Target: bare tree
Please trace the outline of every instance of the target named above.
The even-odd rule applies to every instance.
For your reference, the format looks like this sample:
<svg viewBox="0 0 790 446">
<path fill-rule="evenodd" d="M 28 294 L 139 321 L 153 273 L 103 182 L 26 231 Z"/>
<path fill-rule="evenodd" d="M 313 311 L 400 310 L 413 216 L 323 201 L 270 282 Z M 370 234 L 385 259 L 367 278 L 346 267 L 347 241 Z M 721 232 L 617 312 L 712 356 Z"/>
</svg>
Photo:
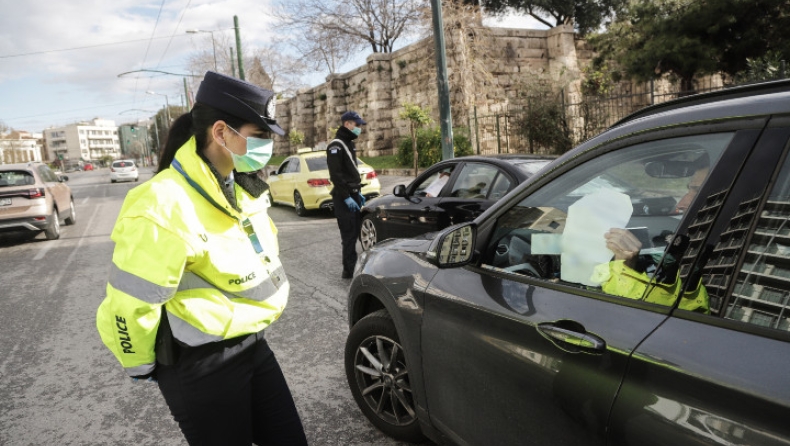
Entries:
<svg viewBox="0 0 790 446">
<path fill-rule="evenodd" d="M 336 30 L 322 28 L 304 29 L 304 38 L 294 39 L 291 44 L 298 54 L 302 55 L 300 60 L 316 71 L 321 71 L 325 69 L 331 74 L 335 74 L 342 65 L 349 61 L 355 52 L 361 49 L 365 44 L 358 40 L 348 38 Z"/>
<path fill-rule="evenodd" d="M 253 51 L 253 60 L 248 74 L 249 81 L 266 88 L 270 88 L 279 93 L 289 95 L 293 94 L 300 88 L 307 86 L 302 79 L 308 68 L 305 63 L 295 57 L 289 56 L 280 43 L 271 43 Z M 260 79 L 254 79 L 256 71 L 261 71 Z M 269 85 L 265 85 L 268 79 Z"/>
<path fill-rule="evenodd" d="M 279 0 L 279 11 L 277 15 L 282 21 L 284 26 L 296 30 L 301 30 L 305 39 L 312 37 L 320 39 L 329 36 L 325 31 L 335 32 L 339 39 L 345 38 L 370 45 L 373 52 L 392 53 L 395 41 L 406 33 L 410 26 L 419 21 L 420 11 L 425 5 L 424 1 L 416 0 Z"/>
</svg>

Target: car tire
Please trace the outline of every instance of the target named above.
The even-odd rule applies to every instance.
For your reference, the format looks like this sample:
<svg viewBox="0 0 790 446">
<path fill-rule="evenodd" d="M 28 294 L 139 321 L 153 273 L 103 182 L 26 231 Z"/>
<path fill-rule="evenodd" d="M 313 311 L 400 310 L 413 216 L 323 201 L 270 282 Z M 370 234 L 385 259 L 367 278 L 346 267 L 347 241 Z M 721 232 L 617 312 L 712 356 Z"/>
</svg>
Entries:
<svg viewBox="0 0 790 446">
<path fill-rule="evenodd" d="M 64 220 L 66 225 L 72 225 L 76 224 L 76 213 L 74 204 L 73 200 L 74 199 L 70 200 L 70 215 Z"/>
<path fill-rule="evenodd" d="M 133 181 L 138 182 L 139 178 L 140 177 L 134 179 L 136 180 Z"/>
<path fill-rule="evenodd" d="M 294 206 L 297 216 L 303 217 L 307 215 L 309 211 L 305 207 L 303 200 L 299 192 L 295 190 L 294 195 Z"/>
<path fill-rule="evenodd" d="M 59 213 L 56 207 L 53 211 L 52 220 L 49 225 L 44 231 L 46 239 L 49 240 L 55 240 L 59 239 L 60 235 L 60 220 Z"/>
<path fill-rule="evenodd" d="M 368 250 L 374 245 L 378 242 L 378 236 L 373 215 L 368 214 L 362 219 L 359 239 L 363 250 Z"/>
<path fill-rule="evenodd" d="M 112 180 L 111 178 L 111 183 L 116 183 L 116 180 Z"/>
<path fill-rule="evenodd" d="M 387 435 L 398 440 L 415 443 L 423 442 L 425 438 L 417 418 L 405 356 L 393 320 L 384 309 L 365 316 L 350 329 L 345 348 L 345 372 L 353 397 L 365 416 L 374 426 Z"/>
</svg>

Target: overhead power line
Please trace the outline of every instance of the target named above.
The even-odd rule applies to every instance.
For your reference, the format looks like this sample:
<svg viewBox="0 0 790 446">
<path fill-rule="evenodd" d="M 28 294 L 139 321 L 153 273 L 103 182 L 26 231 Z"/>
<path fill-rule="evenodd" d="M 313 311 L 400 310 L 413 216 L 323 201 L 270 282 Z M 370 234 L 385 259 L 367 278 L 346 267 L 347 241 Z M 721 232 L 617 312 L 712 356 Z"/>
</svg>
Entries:
<svg viewBox="0 0 790 446">
<path fill-rule="evenodd" d="M 171 35 L 172 36 L 153 37 L 149 38 L 115 42 L 77 47 L 60 49 L 46 50 L 26 53 L 22 53 L 6 55 L 0 55 L 0 59 L 7 59 L 20 57 L 24 57 L 43 54 L 60 52 L 81 50 L 109 46 L 140 42 L 163 39 L 171 39 L 175 36 Z"/>
</svg>

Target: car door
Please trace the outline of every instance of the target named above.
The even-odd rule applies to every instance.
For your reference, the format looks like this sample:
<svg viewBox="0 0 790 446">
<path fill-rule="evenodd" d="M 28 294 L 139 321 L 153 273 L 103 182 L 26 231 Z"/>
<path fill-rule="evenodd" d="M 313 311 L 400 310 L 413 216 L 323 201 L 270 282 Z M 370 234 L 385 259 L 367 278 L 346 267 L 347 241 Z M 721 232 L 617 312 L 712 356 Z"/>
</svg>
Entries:
<svg viewBox="0 0 790 446">
<path fill-rule="evenodd" d="M 476 162 L 464 163 L 447 195 L 443 196 L 438 205 L 441 210 L 438 214 L 440 228 L 473 220 L 491 206 L 497 198 L 501 198 L 514 183 L 513 179 L 500 168 L 492 164 Z"/>
<path fill-rule="evenodd" d="M 406 189 L 406 196 L 395 198 L 388 206 L 385 212 L 387 237 L 407 238 L 416 236 L 443 228 L 440 222 L 448 220 L 441 215 L 444 210 L 438 205 L 451 188 L 456 177 L 453 173 L 458 162 L 451 163 L 443 163 L 426 171 L 415 179 Z M 445 182 L 442 177 L 442 173 L 449 174 Z"/>
<path fill-rule="evenodd" d="M 741 173 L 736 168 L 720 173 L 701 190 L 696 217 L 689 225 L 688 233 L 693 236 L 682 254 L 679 273 L 687 294 L 701 281 L 710 303 L 709 314 L 701 314 L 683 309 L 683 301 L 668 319 L 635 350 L 612 414 L 611 429 L 612 443 L 635 445 L 699 444 L 790 445 L 790 376 L 787 365 L 790 354 L 790 198 L 790 160 L 787 156 L 790 120 L 784 118 L 771 121 Z M 730 188 L 731 179 L 737 175 L 739 180 Z"/>
<path fill-rule="evenodd" d="M 286 172 L 290 163 L 293 158 L 287 158 L 279 166 L 274 175 L 270 175 L 268 181 L 271 191 L 273 200 L 280 202 L 287 202 L 289 193 L 286 190 L 284 173 Z"/>
<path fill-rule="evenodd" d="M 70 201 L 69 189 L 46 165 L 40 165 L 37 169 L 38 176 L 44 183 L 48 192 L 52 194 L 54 200 L 58 208 L 59 212 L 63 213 L 69 211 Z"/>
<path fill-rule="evenodd" d="M 645 265 L 667 250 L 666 234 L 675 232 L 689 214 L 643 215 L 635 205 L 644 196 L 663 196 L 680 202 L 687 192 L 687 178 L 654 178 L 647 167 L 657 162 L 693 165 L 703 159 L 712 164 L 723 158 L 738 164 L 744 155 L 737 147 L 753 145 L 757 131 L 721 131 L 713 134 L 703 123 L 666 132 L 651 132 L 604 144 L 531 184 L 479 224 L 475 248 L 479 261 L 464 267 L 440 269 L 426 290 L 421 337 L 424 384 L 431 422 L 458 444 L 544 445 L 549 444 L 588 445 L 606 444 L 609 413 L 628 365 L 630 355 L 644 339 L 667 319 L 672 307 L 665 302 L 646 299 L 645 288 L 628 284 L 626 279 L 659 273 Z M 610 249 L 606 241 L 611 232 L 647 226 L 647 246 L 638 246 L 632 251 Z M 597 180 L 602 174 L 626 179 L 637 187 L 628 195 Z M 617 257 L 631 254 L 627 261 Z"/>
</svg>

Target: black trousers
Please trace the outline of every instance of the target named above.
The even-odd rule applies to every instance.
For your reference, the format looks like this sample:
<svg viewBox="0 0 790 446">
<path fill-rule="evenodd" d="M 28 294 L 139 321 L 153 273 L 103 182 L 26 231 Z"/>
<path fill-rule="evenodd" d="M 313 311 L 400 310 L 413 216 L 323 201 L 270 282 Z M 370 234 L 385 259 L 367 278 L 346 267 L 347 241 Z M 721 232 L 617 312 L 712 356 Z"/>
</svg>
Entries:
<svg viewBox="0 0 790 446">
<path fill-rule="evenodd" d="M 356 245 L 360 235 L 361 225 L 361 216 L 360 212 L 351 212 L 342 198 L 333 196 L 333 202 L 334 212 L 341 235 L 343 271 L 349 275 L 353 273 L 357 258 Z M 351 196 L 361 208 L 361 201 L 354 195 Z"/>
<path fill-rule="evenodd" d="M 271 445 L 307 445 L 305 434 L 291 394 L 279 365 L 262 332 L 240 338 L 198 347 L 180 349 L 178 362 L 170 366 L 158 365 L 156 369 L 159 387 L 174 417 L 190 445 Z"/>
</svg>

